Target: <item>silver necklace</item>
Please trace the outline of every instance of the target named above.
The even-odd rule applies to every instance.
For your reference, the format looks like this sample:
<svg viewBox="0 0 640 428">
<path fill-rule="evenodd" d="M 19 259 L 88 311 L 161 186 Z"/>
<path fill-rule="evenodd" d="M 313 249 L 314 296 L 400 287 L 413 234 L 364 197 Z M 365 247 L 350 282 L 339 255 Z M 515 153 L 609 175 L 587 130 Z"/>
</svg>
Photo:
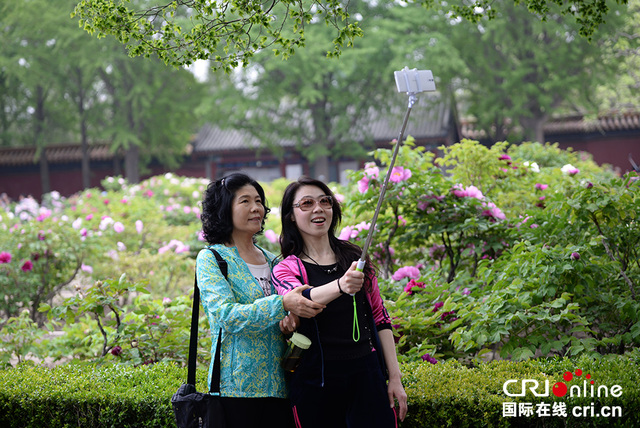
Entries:
<svg viewBox="0 0 640 428">
<path fill-rule="evenodd" d="M 337 271 L 338 267 L 337 263 L 332 267 L 327 269 L 322 266 L 324 265 L 321 265 L 314 259 L 310 256 L 303 250 L 302 253 L 305 256 L 309 259 L 315 264 L 328 274 L 329 274 L 333 273 Z"/>
</svg>

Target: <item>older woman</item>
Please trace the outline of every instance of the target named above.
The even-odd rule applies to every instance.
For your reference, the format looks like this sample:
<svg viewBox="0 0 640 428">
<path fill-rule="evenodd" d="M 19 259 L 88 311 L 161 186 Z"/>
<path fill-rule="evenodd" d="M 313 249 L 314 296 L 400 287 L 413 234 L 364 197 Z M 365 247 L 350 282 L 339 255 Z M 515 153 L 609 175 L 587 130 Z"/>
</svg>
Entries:
<svg viewBox="0 0 640 428">
<path fill-rule="evenodd" d="M 296 328 L 298 318 L 290 316 L 289 312 L 304 317 L 311 317 L 318 314 L 325 305 L 310 301 L 298 293 L 283 297 L 276 293 L 270 281 L 271 270 L 274 263 L 274 255 L 256 245 L 254 236 L 262 231 L 268 209 L 263 189 L 256 181 L 243 174 L 233 174 L 209 184 L 206 191 L 201 216 L 204 236 L 209 246 L 198 253 L 196 269 L 202 303 L 209 321 L 212 339 L 211 356 L 215 355 L 218 339 L 221 334 L 220 371 L 220 390 L 228 427 L 246 427 L 261 426 L 265 419 L 280 427 L 293 427 L 293 420 L 282 369 L 280 363 L 285 347 L 284 333 L 292 332 Z M 216 250 L 227 263 L 227 279 L 222 273 L 211 249 Z M 209 384 L 211 385 L 213 357 L 209 373 Z"/>
</svg>

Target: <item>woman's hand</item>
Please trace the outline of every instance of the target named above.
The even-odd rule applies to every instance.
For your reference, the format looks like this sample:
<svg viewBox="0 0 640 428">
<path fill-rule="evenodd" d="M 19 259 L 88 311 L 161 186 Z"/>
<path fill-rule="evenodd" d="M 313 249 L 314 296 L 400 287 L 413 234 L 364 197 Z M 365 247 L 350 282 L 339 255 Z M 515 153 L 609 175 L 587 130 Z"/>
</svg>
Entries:
<svg viewBox="0 0 640 428">
<path fill-rule="evenodd" d="M 398 417 L 401 422 L 405 419 L 408 410 L 407 399 L 407 395 L 399 377 L 394 379 L 390 379 L 388 383 L 387 390 L 390 403 L 392 409 L 395 405 L 395 399 L 397 399 L 398 405 Z"/>
<path fill-rule="evenodd" d="M 302 291 L 311 287 L 308 285 L 304 285 L 295 288 L 283 296 L 283 303 L 285 311 L 291 312 L 300 317 L 307 318 L 312 318 L 321 312 L 326 306 L 308 299 L 302 295 Z"/>
<path fill-rule="evenodd" d="M 285 318 L 279 322 L 279 324 L 281 331 L 284 335 L 289 335 L 293 333 L 298 327 L 300 323 L 299 317 L 291 312 L 289 315 L 285 316 Z"/>
<path fill-rule="evenodd" d="M 345 293 L 352 295 L 358 292 L 362 287 L 364 283 L 364 273 L 356 270 L 357 266 L 357 262 L 353 262 L 349 269 L 346 272 L 339 280 L 339 288 Z"/>
</svg>

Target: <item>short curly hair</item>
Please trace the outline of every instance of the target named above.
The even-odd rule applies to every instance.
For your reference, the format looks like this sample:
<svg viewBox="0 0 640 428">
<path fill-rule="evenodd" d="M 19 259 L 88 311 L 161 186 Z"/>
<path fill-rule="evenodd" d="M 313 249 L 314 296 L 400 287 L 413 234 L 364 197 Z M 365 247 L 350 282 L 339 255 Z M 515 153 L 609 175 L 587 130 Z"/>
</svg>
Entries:
<svg viewBox="0 0 640 428">
<path fill-rule="evenodd" d="M 260 232 L 258 234 L 263 232 L 267 215 L 270 211 L 266 199 L 264 190 L 259 183 L 247 175 L 240 173 L 233 173 L 223 178 L 210 183 L 207 187 L 202 204 L 202 213 L 200 217 L 202 222 L 202 231 L 204 239 L 210 244 L 222 244 L 230 242 L 233 230 L 232 203 L 236 191 L 240 188 L 248 184 L 252 185 L 256 190 L 262 201 L 265 211 Z"/>
</svg>

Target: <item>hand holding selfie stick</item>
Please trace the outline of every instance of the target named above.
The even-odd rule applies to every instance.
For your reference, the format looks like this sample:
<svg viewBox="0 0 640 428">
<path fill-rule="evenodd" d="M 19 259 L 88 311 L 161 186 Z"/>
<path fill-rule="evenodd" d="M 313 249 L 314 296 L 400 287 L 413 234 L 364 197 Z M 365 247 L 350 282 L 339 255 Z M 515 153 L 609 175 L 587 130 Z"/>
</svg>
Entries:
<svg viewBox="0 0 640 428">
<path fill-rule="evenodd" d="M 432 91 L 436 90 L 432 72 L 429 70 L 408 69 L 406 66 L 403 70 L 395 71 L 394 74 L 398 92 L 405 92 L 409 95 L 408 108 L 405 115 L 400 133 L 396 143 L 388 169 L 380 191 L 378 202 L 371 222 L 366 240 L 362 249 L 362 253 L 357 265 L 357 270 L 362 272 L 365 266 L 367 254 L 374 234 L 376 223 L 387 188 L 391 173 L 400 147 L 403 141 L 405 130 L 412 107 L 417 100 L 417 94 L 421 92 Z M 354 298 L 354 311 L 353 340 L 358 341 L 360 336 L 355 307 L 355 295 Z"/>
</svg>

